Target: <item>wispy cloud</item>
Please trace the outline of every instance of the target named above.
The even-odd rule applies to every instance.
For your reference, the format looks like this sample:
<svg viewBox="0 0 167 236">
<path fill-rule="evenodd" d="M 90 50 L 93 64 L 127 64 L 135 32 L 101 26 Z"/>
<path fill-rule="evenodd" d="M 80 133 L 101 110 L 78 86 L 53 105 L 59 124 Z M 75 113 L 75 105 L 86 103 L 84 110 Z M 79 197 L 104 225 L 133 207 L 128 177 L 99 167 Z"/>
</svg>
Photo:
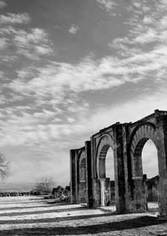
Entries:
<svg viewBox="0 0 167 236">
<path fill-rule="evenodd" d="M 22 80 L 23 73 L 21 73 L 21 78 L 18 78 L 9 84 L 7 86 L 14 91 L 24 96 L 34 96 L 36 102 L 45 104 L 45 102 L 49 103 L 54 101 L 55 104 L 68 103 L 67 96 L 73 98 L 74 93 L 79 97 L 79 93 L 89 91 L 94 91 L 117 87 L 122 85 L 128 82 L 135 83 L 144 78 L 142 77 L 133 78 L 133 74 L 140 70 L 142 71 L 151 70 L 147 67 L 143 66 L 139 66 L 138 68 L 129 68 L 126 63 L 124 66 L 123 63 L 118 61 L 111 57 L 108 57 L 96 62 L 90 59 L 86 59 L 76 65 L 73 65 L 66 63 L 51 62 L 50 64 L 43 68 L 38 68 L 35 73 L 35 77 L 33 79 L 31 72 L 29 80 Z M 28 76 L 25 71 L 24 76 Z"/>
<path fill-rule="evenodd" d="M 134 97 L 133 101 L 130 102 L 128 101 L 121 105 L 114 108 L 110 107 L 97 108 L 91 114 L 87 107 L 84 111 L 83 115 L 81 115 L 81 111 L 79 111 L 80 106 L 75 106 L 76 112 L 79 116 L 79 120 L 73 123 L 74 119 L 68 117 L 67 121 L 61 122 L 55 120 L 56 115 L 56 111 L 44 110 L 40 112 L 36 112 L 31 115 L 31 108 L 27 107 L 15 109 L 0 110 L 1 118 L 0 127 L 1 125 L 1 134 L 0 134 L 3 138 L 1 142 L 2 146 L 7 144 L 14 145 L 23 145 L 21 144 L 33 145 L 38 143 L 51 142 L 62 142 L 62 146 L 66 147 L 76 145 L 81 145 L 81 143 L 91 135 L 96 132 L 100 129 L 113 123 L 117 121 L 124 122 L 134 121 L 148 114 L 153 112 L 156 108 L 163 109 L 167 107 L 165 102 L 167 98 L 166 93 L 166 88 L 164 85 L 164 89 L 162 89 L 150 96 L 146 94 L 138 97 Z M 75 143 L 73 143 L 76 137 L 78 137 L 78 141 Z M 134 106 L 138 113 L 134 112 Z M 87 117 L 89 113 L 89 123 Z M 67 139 L 68 141 L 66 145 L 65 144 Z"/>
<path fill-rule="evenodd" d="M 96 0 L 100 7 L 104 8 L 107 12 L 111 11 L 116 5 L 115 1 L 109 0 Z"/>
<path fill-rule="evenodd" d="M 29 145 L 33 146 L 35 144 L 41 144 L 45 142 L 51 142 L 55 140 L 61 140 L 63 136 L 68 136 L 73 132 L 71 128 L 72 122 L 73 124 L 74 119 L 68 117 L 67 122 L 63 124 L 56 120 L 55 119 L 56 115 L 56 111 L 43 110 L 43 111 L 34 113 L 33 116 L 27 112 L 25 106 L 23 111 L 19 106 L 17 109 L 6 109 L 6 111 L 0 110 L 0 114 L 1 120 L 0 122 L 1 132 L 0 136 L 4 136 L 3 142 L 1 142 L 0 146 L 4 146 L 9 144 L 14 146 L 25 145 Z M 74 126 L 75 130 L 79 125 Z M 5 124 L 5 120 L 8 122 Z"/>
<path fill-rule="evenodd" d="M 118 38 L 110 43 L 110 47 L 115 50 L 116 56 L 107 56 L 97 60 L 88 57 L 83 59 L 76 64 L 65 63 L 51 60 L 47 65 L 40 67 L 30 67 L 17 71 L 17 78 L 5 85 L 13 94 L 12 100 L 17 95 L 16 99 L 20 99 L 24 98 L 29 100 L 29 102 L 34 109 L 38 107 L 50 106 L 52 109 L 51 111 L 46 109 L 39 112 L 33 111 L 33 120 L 30 111 L 25 110 L 23 115 L 21 115 L 22 119 L 29 124 L 26 130 L 33 124 L 46 124 L 48 120 L 53 122 L 46 128 L 50 131 L 49 135 L 53 137 L 56 133 L 56 137 L 61 136 L 62 133 L 71 134 L 70 124 L 77 120 L 79 121 L 82 116 L 75 115 L 83 113 L 83 117 L 86 117 L 89 111 L 89 106 L 83 99 L 83 103 L 79 105 L 81 101 L 80 94 L 87 92 L 107 89 L 111 89 L 122 86 L 128 83 L 136 84 L 144 80 L 157 81 L 162 80 L 162 84 L 164 83 L 166 70 L 167 48 L 166 42 L 162 40 L 162 34 L 165 40 L 165 25 L 166 19 L 164 14 L 159 15 L 159 19 L 155 25 L 156 19 L 152 10 L 152 15 L 149 14 L 150 9 L 148 6 L 144 8 L 147 13 L 144 18 L 144 24 L 143 21 L 137 26 L 138 8 L 142 7 L 136 0 L 134 7 L 136 13 L 135 18 L 129 20 L 128 24 L 131 25 L 131 29 L 125 38 Z M 37 28 L 26 31 L 9 27 L 7 33 L 14 34 L 14 42 L 17 47 L 18 53 L 25 55 L 30 58 L 34 51 L 37 56 L 49 53 L 48 43 L 49 41 L 47 33 L 44 30 Z M 16 123 L 16 127 L 20 122 L 20 118 L 14 113 L 14 119 Z M 39 132 L 44 139 L 44 127 L 40 125 Z M 142 48 L 142 47 L 151 43 L 156 40 L 154 47 Z M 35 131 L 28 136 L 37 136 Z M 79 123 L 73 130 L 77 130 L 77 127 L 81 128 Z M 83 104 L 84 110 L 80 110 Z M 55 114 L 55 120 L 52 119 Z M 128 11 L 132 11 L 130 8 Z M 154 74 L 154 77 L 150 77 Z"/>
<path fill-rule="evenodd" d="M 48 36 L 44 29 L 38 28 L 30 28 L 26 30 L 24 29 L 20 26 L 20 29 L 17 25 L 17 27 L 13 26 L 14 23 L 25 24 L 27 24 L 30 19 L 30 18 L 27 13 L 22 15 L 19 15 L 14 21 L 11 19 L 5 20 L 6 24 L 6 25 L 1 27 L 0 32 L 0 49 L 3 49 L 7 47 L 12 47 L 14 51 L 14 56 L 17 57 L 18 55 L 22 55 L 29 59 L 33 60 L 37 60 L 41 56 L 49 55 L 52 53 L 51 46 Z M 8 56 L 6 51 L 4 58 Z M 1 20 L 0 18 L 0 23 L 2 23 Z M 2 14 L 0 17 L 4 18 L 2 16 Z M 10 55 L 11 57 L 11 53 L 10 51 Z"/>
<path fill-rule="evenodd" d="M 7 40 L 6 38 L 0 38 L 0 50 L 3 49 L 5 49 L 7 46 L 8 45 Z"/>
<path fill-rule="evenodd" d="M 26 13 L 19 14 L 15 13 L 9 13 L 6 15 L 0 15 L 0 24 L 26 24 L 30 22 L 30 18 L 28 14 Z"/>
<path fill-rule="evenodd" d="M 78 25 L 75 25 L 73 23 L 69 29 L 69 33 L 72 34 L 74 34 L 75 35 L 78 31 L 80 29 Z"/>
<path fill-rule="evenodd" d="M 31 59 L 36 59 L 39 57 L 37 56 L 47 55 L 51 53 L 51 49 L 48 44 L 48 38 L 46 33 L 44 30 L 37 28 L 32 28 L 30 32 L 28 32 L 24 30 L 20 30 L 16 32 L 14 39 L 15 44 L 18 50 L 18 53 L 23 55 Z"/>
<path fill-rule="evenodd" d="M 46 29 L 40 28 L 33 28 L 28 24 L 32 19 L 27 13 L 23 14 L 15 14 L 13 13 L 1 15 L 0 20 L 1 25 L 0 32 L 0 46 L 1 52 L 6 52 L 5 56 L 1 53 L 0 58 L 2 63 L 12 58 L 12 63 L 3 63 L 7 66 L 10 66 L 11 75 L 7 76 L 8 71 L 1 72 L 0 77 L 2 84 L 0 88 L 0 128 L 0 147 L 7 146 L 20 147 L 20 145 L 33 148 L 37 148 L 42 154 L 43 149 L 50 150 L 58 152 L 64 158 L 70 148 L 74 148 L 82 146 L 84 141 L 100 129 L 117 121 L 126 122 L 136 120 L 152 112 L 155 108 L 163 109 L 167 109 L 165 101 L 167 100 L 166 91 L 167 32 L 166 1 L 157 1 L 149 1 L 128 1 L 126 12 L 128 20 L 124 21 L 121 26 L 127 26 L 127 31 L 121 38 L 116 38 L 110 42 L 108 50 L 111 50 L 111 54 L 100 58 L 86 56 L 76 63 L 65 62 L 59 61 L 56 57 L 49 57 L 52 53 L 52 43 Z M 102 94 L 104 98 L 107 91 L 111 91 L 111 97 L 113 91 L 118 91 L 113 100 L 108 99 L 108 105 L 101 104 L 95 98 L 93 106 L 91 103 L 91 96 Z M 116 8 L 118 3 L 108 0 L 97 0 L 98 5 L 109 12 Z M 126 89 L 128 86 L 136 89 L 136 93 L 132 99 L 122 100 L 118 107 L 115 105 L 121 94 L 131 93 L 131 90 Z M 69 33 L 75 35 L 80 28 L 76 25 L 69 26 Z M 45 55 L 45 64 L 41 63 Z M 150 92 L 153 85 L 155 85 L 155 89 Z M 140 87 L 141 83 L 143 87 L 141 92 Z M 13 65 L 19 65 L 17 68 Z"/>
<path fill-rule="evenodd" d="M 135 54 L 125 59 L 120 59 L 111 57 L 107 57 L 97 61 L 88 58 L 76 65 L 72 65 L 67 63 L 52 62 L 43 68 L 37 68 L 34 79 L 32 75 L 28 82 L 23 80 L 19 78 L 10 83 L 9 85 L 12 90 L 23 95 L 27 95 L 34 94 L 37 100 L 40 99 L 48 101 L 47 97 L 54 98 L 57 104 L 63 102 L 67 94 L 73 93 L 78 94 L 85 91 L 92 91 L 100 90 L 117 87 L 122 85 L 128 82 L 132 83 L 136 83 L 141 80 L 148 79 L 149 73 L 157 72 L 161 70 L 165 69 L 166 65 L 165 63 L 167 55 L 167 46 L 164 45 L 160 46 L 155 47 L 151 52 L 142 52 L 137 55 Z"/>
</svg>

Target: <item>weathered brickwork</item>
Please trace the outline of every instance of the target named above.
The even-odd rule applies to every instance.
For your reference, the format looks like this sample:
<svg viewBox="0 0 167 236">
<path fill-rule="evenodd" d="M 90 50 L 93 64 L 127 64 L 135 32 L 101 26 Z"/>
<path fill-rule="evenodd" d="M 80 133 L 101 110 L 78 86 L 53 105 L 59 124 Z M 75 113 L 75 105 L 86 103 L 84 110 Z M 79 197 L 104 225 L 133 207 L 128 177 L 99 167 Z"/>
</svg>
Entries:
<svg viewBox="0 0 167 236">
<path fill-rule="evenodd" d="M 71 150 L 71 174 L 72 178 L 71 179 L 71 185 L 72 193 L 71 191 L 72 198 L 72 202 L 82 203 L 83 202 L 87 202 L 88 200 L 88 193 L 87 195 L 88 190 L 87 187 L 88 189 L 87 182 L 88 184 L 87 177 L 87 163 L 85 153 L 85 147 L 82 148 L 74 150 Z"/>
<path fill-rule="evenodd" d="M 91 136 L 90 141 L 85 142 L 85 146 L 80 149 L 75 149 L 70 151 L 71 159 L 71 199 L 72 203 L 87 202 L 89 207 L 96 207 L 110 204 L 115 201 L 116 209 L 118 213 L 129 212 L 141 212 L 147 210 L 147 205 L 146 180 L 143 175 L 142 162 L 142 151 L 145 144 L 150 138 L 153 141 L 157 149 L 158 156 L 159 178 L 159 207 L 161 215 L 167 215 L 167 111 L 163 111 L 155 110 L 154 113 L 134 123 L 116 123 L 108 127 L 101 130 L 97 133 Z M 107 153 L 109 148 L 112 148 L 114 153 L 114 163 L 115 183 L 113 184 L 106 176 L 105 162 Z"/>
</svg>

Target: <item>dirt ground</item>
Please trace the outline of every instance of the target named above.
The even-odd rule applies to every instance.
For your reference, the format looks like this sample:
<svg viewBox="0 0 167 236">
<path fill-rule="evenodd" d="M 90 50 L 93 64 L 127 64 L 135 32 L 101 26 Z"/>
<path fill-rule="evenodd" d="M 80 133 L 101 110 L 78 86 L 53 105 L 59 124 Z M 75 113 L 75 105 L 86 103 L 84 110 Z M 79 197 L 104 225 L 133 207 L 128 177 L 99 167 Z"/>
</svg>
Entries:
<svg viewBox="0 0 167 236">
<path fill-rule="evenodd" d="M 114 207 L 106 207 L 95 209 L 88 209 L 84 206 L 79 204 L 71 205 L 47 203 L 44 199 L 36 197 L 7 197 L 5 198 L 0 198 L 0 235 L 4 236 L 7 235 L 75 235 L 95 235 L 132 236 L 136 235 L 137 236 L 154 235 L 158 236 L 163 235 L 167 235 L 167 219 L 157 217 L 156 207 L 152 204 L 152 212 L 136 214 L 128 214 L 116 215 L 114 212 Z"/>
</svg>

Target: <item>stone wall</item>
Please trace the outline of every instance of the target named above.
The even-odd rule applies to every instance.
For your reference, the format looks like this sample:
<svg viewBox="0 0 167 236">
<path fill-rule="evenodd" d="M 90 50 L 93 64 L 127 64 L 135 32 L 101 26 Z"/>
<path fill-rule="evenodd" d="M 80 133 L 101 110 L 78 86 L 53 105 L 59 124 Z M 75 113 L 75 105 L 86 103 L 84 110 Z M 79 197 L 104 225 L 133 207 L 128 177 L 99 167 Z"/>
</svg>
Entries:
<svg viewBox="0 0 167 236">
<path fill-rule="evenodd" d="M 163 111 L 155 110 L 155 112 L 135 122 L 123 123 L 122 124 L 118 122 L 101 130 L 95 134 L 91 136 L 90 141 L 86 141 L 84 148 L 71 150 L 71 194 L 72 196 L 71 201 L 74 203 L 86 200 L 88 204 L 88 207 L 97 207 L 105 204 L 108 205 L 113 197 L 113 189 L 110 184 L 110 182 L 105 176 L 105 161 L 107 152 L 110 147 L 114 150 L 114 162 L 115 184 L 114 188 L 116 209 L 118 213 L 129 212 L 139 212 L 147 210 L 147 199 L 146 180 L 143 176 L 142 161 L 142 151 L 147 140 L 151 139 L 154 143 L 157 149 L 158 153 L 159 179 L 159 192 L 158 199 L 159 197 L 160 215 L 167 215 L 167 111 Z M 86 166 L 85 170 L 86 172 L 86 181 L 84 186 L 80 180 L 79 173 L 80 167 L 79 162 L 80 156 L 84 149 L 85 154 Z M 153 194 L 155 198 L 157 191 L 156 186 L 152 186 L 152 190 L 147 194 Z"/>
</svg>

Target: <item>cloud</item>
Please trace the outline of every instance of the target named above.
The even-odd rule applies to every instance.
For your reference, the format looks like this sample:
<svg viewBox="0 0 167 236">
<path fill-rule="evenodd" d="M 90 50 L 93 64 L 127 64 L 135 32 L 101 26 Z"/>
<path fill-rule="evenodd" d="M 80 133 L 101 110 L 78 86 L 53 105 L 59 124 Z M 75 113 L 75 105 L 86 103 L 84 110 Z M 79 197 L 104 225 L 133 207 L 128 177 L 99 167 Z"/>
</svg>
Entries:
<svg viewBox="0 0 167 236">
<path fill-rule="evenodd" d="M 106 106 L 99 108 L 95 108 L 90 111 L 88 106 L 85 103 L 85 109 L 80 103 L 78 106 L 74 105 L 74 109 L 69 111 L 70 117 L 68 114 L 66 122 L 61 119 L 57 120 L 55 118 L 60 116 L 56 111 L 43 109 L 41 112 L 34 112 L 31 115 L 31 107 L 27 112 L 26 107 L 21 109 L 21 107 L 3 110 L 0 111 L 1 117 L 0 125 L 1 129 L 0 137 L 2 137 L 0 146 L 11 145 L 17 146 L 22 145 L 28 145 L 32 146 L 36 144 L 52 143 L 56 142 L 60 151 L 63 148 L 68 148 L 80 145 L 94 133 L 99 132 L 97 131 L 118 121 L 123 122 L 128 122 L 137 120 L 151 113 L 156 109 L 167 110 L 166 101 L 167 97 L 165 83 L 162 88 L 151 94 L 153 95 L 147 94 L 134 97 L 132 101 L 127 101 L 118 106 L 112 107 Z M 76 118 L 72 117 L 72 112 L 76 112 Z M 134 113 L 134 107 L 138 111 Z"/>
<path fill-rule="evenodd" d="M 142 3 L 137 1 L 134 1 L 133 4 L 134 7 L 141 9 L 142 5 Z"/>
<path fill-rule="evenodd" d="M 68 111 L 71 115 L 71 117 L 62 114 L 61 109 L 55 108 L 57 109 L 48 109 L 43 107 L 42 109 L 38 109 L 33 110 L 31 106 L 20 106 L 6 107 L 6 109 L 0 109 L 0 137 L 3 137 L 3 142 L 1 142 L 0 146 L 4 146 L 8 145 L 13 146 L 18 146 L 22 145 L 33 146 L 39 144 L 50 142 L 51 143 L 62 139 L 63 136 L 68 134 L 71 132 L 70 125 L 76 121 L 75 117 L 76 115 L 77 119 L 85 113 L 87 109 L 87 104 L 80 104 L 76 105 L 75 103 L 71 103 Z M 61 145 L 60 144 L 56 147 L 60 149 Z"/>
<path fill-rule="evenodd" d="M 6 38 L 0 38 L 0 50 L 5 49 L 7 46 L 8 45 L 7 40 Z"/>
<path fill-rule="evenodd" d="M 81 103 L 83 93 L 88 93 L 100 91 L 107 89 L 117 88 L 127 84 L 137 84 L 145 80 L 150 80 L 149 85 L 157 82 L 157 90 L 165 83 L 167 48 L 166 42 L 161 40 L 163 36 L 165 40 L 165 24 L 166 20 L 165 15 L 162 14 L 156 24 L 152 25 L 155 20 L 154 14 L 150 16 L 148 12 L 144 21 L 136 27 L 136 18 L 128 22 L 132 25 L 130 33 L 124 38 L 118 38 L 113 41 L 110 46 L 116 51 L 116 56 L 107 56 L 97 60 L 93 58 L 86 57 L 76 64 L 65 63 L 51 60 L 47 65 L 40 67 L 30 67 L 17 71 L 18 77 L 6 85 L 6 89 L 9 89 L 13 94 L 13 100 L 17 93 L 22 98 L 29 99 L 29 105 L 35 109 L 43 107 L 41 111 L 29 113 L 27 111 L 21 112 L 18 117 L 13 110 L 11 119 L 8 119 L 10 129 L 14 131 L 17 135 L 14 139 L 24 143 L 28 140 L 33 140 L 33 142 L 39 142 L 40 138 L 44 140 L 55 139 L 59 139 L 59 137 L 71 135 L 73 131 L 78 132 L 79 130 L 85 132 L 85 128 L 88 115 L 92 120 L 90 123 L 94 130 L 98 128 L 99 122 L 106 124 L 103 120 L 112 115 L 107 113 L 108 108 L 104 112 L 100 111 L 95 111 L 95 118 L 89 116 L 89 104 L 86 104 L 85 99 Z M 36 58 L 40 55 L 47 54 L 47 46 L 49 42 L 48 35 L 44 30 L 37 28 L 31 29 L 28 31 L 8 28 L 8 33 L 14 32 L 14 41 L 20 54 L 30 58 L 35 51 Z M 26 133 L 20 127 L 16 133 L 17 128 L 23 120 L 25 123 L 21 126 L 30 131 Z M 143 49 L 142 46 L 150 44 L 155 41 L 154 47 Z M 43 109 L 48 105 L 54 110 Z M 127 111 L 136 105 L 132 103 L 131 108 L 126 107 Z M 122 113 L 117 111 L 115 114 L 122 114 L 119 116 L 124 117 Z M 140 4 L 134 4 L 136 10 Z M 26 139 L 18 139 L 24 135 Z M 122 104 L 121 108 L 126 112 Z M 151 9 L 147 7 L 147 12 Z M 158 84 L 160 80 L 163 84 Z M 93 120 L 98 117 L 97 121 Z M 115 115 L 117 120 L 119 117 Z M 76 126 L 72 124 L 76 122 Z M 6 129 L 5 133 L 9 133 Z M 30 102 L 30 97 L 33 102 Z M 111 122 L 111 117 L 108 121 Z M 144 109 L 148 110 L 145 106 Z M 149 106 L 153 107 L 153 104 Z"/>
<path fill-rule="evenodd" d="M 44 30 L 37 28 L 33 28 L 29 33 L 23 30 L 17 31 L 17 35 L 15 37 L 16 42 L 17 42 L 24 46 L 25 45 L 30 43 L 34 43 L 37 44 L 42 41 L 47 41 L 46 39 L 47 35 L 44 31 Z"/>
<path fill-rule="evenodd" d="M 165 41 L 165 16 L 162 14 L 161 21 L 157 21 L 158 27 L 162 31 L 157 34 L 157 30 L 152 26 L 146 27 L 150 29 L 143 36 L 140 31 L 131 30 L 130 34 L 125 37 L 127 38 L 118 38 L 111 42 L 110 47 L 115 49 L 118 56 L 108 56 L 97 60 L 87 57 L 77 64 L 71 65 L 73 64 L 54 61 L 49 62 L 47 66 L 28 69 L 20 71 L 17 78 L 6 86 L 19 95 L 32 97 L 35 105 L 38 106 L 50 105 L 56 109 L 63 106 L 66 111 L 71 112 L 68 107 L 72 108 L 71 101 L 75 104 L 74 109 L 78 109 L 77 104 L 80 100 L 79 98 L 81 93 L 107 89 L 111 89 L 125 85 L 127 83 L 137 84 L 144 80 L 150 80 L 150 84 L 160 81 L 165 82 L 167 53 L 167 45 Z M 47 43 L 47 35 L 45 32 L 37 30 L 37 37 L 33 30 L 27 34 L 24 31 L 20 31 L 16 40 L 20 49 L 25 49 L 27 44 L 30 42 L 36 46 L 38 41 L 40 42 L 41 38 L 46 38 L 43 43 Z M 154 47 L 148 47 L 148 49 L 144 49 L 138 44 L 147 45 L 155 41 Z M 59 116 L 54 119 L 61 120 Z M 157 89 L 161 86 L 158 84 Z"/>
<path fill-rule="evenodd" d="M 22 55 L 28 59 L 34 60 L 38 60 L 40 56 L 46 56 L 50 55 L 52 51 L 51 48 L 51 43 L 49 39 L 48 35 L 44 29 L 40 28 L 34 28 L 28 27 L 24 28 L 23 26 L 28 24 L 32 20 L 27 12 L 19 14 L 20 13 L 13 13 L 1 14 L 0 17 L 0 49 L 7 49 L 6 52 L 3 57 L 3 61 L 7 61 L 11 58 L 17 59 L 20 55 Z M 13 51 L 13 55 L 11 55 L 12 53 Z"/>
<path fill-rule="evenodd" d="M 166 86 L 164 88 L 154 93 L 150 97 L 150 94 L 141 95 L 140 97 L 134 97 L 134 99 L 113 107 L 107 106 L 93 109 L 91 112 L 86 109 L 83 116 L 79 116 L 79 120 L 77 122 L 73 122 L 73 120 L 69 119 L 69 123 L 53 123 L 52 120 L 55 115 L 53 111 L 44 110 L 40 113 L 28 114 L 24 111 L 25 107 L 19 107 L 18 110 L 12 109 L 5 109 L 0 110 L 0 114 L 2 115 L 0 124 L 1 130 L 0 134 L 1 142 L 1 150 L 5 150 L 6 146 L 6 155 L 9 155 L 12 161 L 19 153 L 22 158 L 18 164 L 18 166 L 22 165 L 22 170 L 26 166 L 34 166 L 38 163 L 39 168 L 38 175 L 34 174 L 37 177 L 42 176 L 43 172 L 47 173 L 46 169 L 50 168 L 49 174 L 55 177 L 59 182 L 68 181 L 65 177 L 60 179 L 58 174 L 55 175 L 52 167 L 59 162 L 60 170 L 59 174 L 68 172 L 69 148 L 78 148 L 84 145 L 85 140 L 89 140 L 90 136 L 97 132 L 101 129 L 115 123 L 116 121 L 125 122 L 135 121 L 151 113 L 158 108 L 163 110 L 167 110 L 166 99 L 167 101 Z M 150 158 L 154 159 L 155 152 L 149 151 L 150 155 L 148 156 L 148 150 L 145 150 L 143 155 L 147 157 L 150 161 Z M 14 151 L 9 152 L 9 147 L 17 148 Z M 31 179 L 32 167 L 31 171 L 26 174 L 26 176 L 30 175 L 29 181 Z M 20 170 L 20 175 L 24 179 L 24 173 Z M 81 113 L 76 106 L 77 114 L 80 115 Z M 154 166 L 151 166 L 151 171 L 146 173 L 152 173 Z M 143 169 L 148 171 L 149 166 L 145 163 L 147 168 Z M 19 115 L 19 110 L 24 112 Z M 18 149 L 22 147 L 23 148 L 22 152 Z M 12 167 L 13 172 L 16 168 Z M 16 175 L 15 179 L 19 181 Z M 47 119 L 51 119 L 49 123 Z M 53 161 L 51 157 L 55 157 Z"/>
<path fill-rule="evenodd" d="M 52 52 L 51 47 L 51 43 L 49 40 L 48 34 L 43 29 L 39 28 L 32 28 L 25 30 L 18 27 L 17 28 L 10 25 L 9 25 L 5 27 L 1 27 L 0 32 L 0 37 L 1 35 L 0 42 L 0 49 L 3 49 L 12 46 L 12 47 L 14 51 L 14 57 L 19 57 L 17 56 L 22 55 L 27 58 L 33 60 L 37 60 L 41 56 L 47 56 L 51 54 Z M 4 57 L 8 57 L 7 52 L 5 56 L 4 54 Z M 11 57 L 12 57 L 11 52 L 9 52 L 10 56 Z"/>
<path fill-rule="evenodd" d="M 54 99 L 56 104 L 64 103 L 67 95 L 71 96 L 74 92 L 77 95 L 82 92 L 102 90 L 121 86 L 126 83 L 137 83 L 142 80 L 147 80 L 150 76 L 150 72 L 155 74 L 160 71 L 164 74 L 166 70 L 166 66 L 165 62 L 167 58 L 167 45 L 157 45 L 152 51 L 146 52 L 141 52 L 136 55 L 136 53 L 132 51 L 132 55 L 124 59 L 120 59 L 113 57 L 105 57 L 100 60 L 96 61 L 92 59 L 87 58 L 75 65 L 67 63 L 50 62 L 46 67 L 41 68 L 37 68 L 35 74 L 30 77 L 28 81 L 22 79 L 22 77 L 15 80 L 11 82 L 8 86 L 14 91 L 23 95 L 33 95 L 36 99 L 44 102 L 46 100 L 48 101 Z M 159 78 L 154 78 L 155 82 Z"/>
<path fill-rule="evenodd" d="M 146 32 L 136 37 L 135 40 L 136 43 L 148 43 L 152 42 L 157 41 L 158 37 L 159 37 L 157 33 L 158 32 L 153 29 L 148 29 Z"/>
<path fill-rule="evenodd" d="M 30 59 L 38 59 L 38 57 L 44 55 L 48 55 L 51 53 L 51 49 L 48 44 L 48 39 L 47 35 L 45 31 L 39 28 L 33 28 L 29 31 L 31 32 L 28 32 L 24 30 L 20 30 L 16 32 L 15 36 L 14 41 L 18 50 L 17 52 L 25 56 Z"/>
<path fill-rule="evenodd" d="M 128 82 L 135 83 L 144 78 L 142 77 L 133 78 L 133 73 L 136 73 L 137 69 L 130 68 L 125 65 L 120 64 L 112 58 L 108 57 L 109 58 L 104 58 L 98 62 L 88 59 L 83 60 L 83 61 L 76 65 L 65 63 L 52 62 L 45 67 L 37 69 L 33 78 L 31 74 L 29 79 L 22 80 L 22 76 L 8 84 L 7 86 L 15 92 L 20 94 L 24 96 L 33 96 L 36 102 L 43 103 L 47 102 L 48 103 L 54 101 L 55 104 L 61 104 L 68 103 L 67 97 L 74 99 L 74 94 L 79 97 L 79 93 L 89 91 L 94 91 L 117 87 L 122 85 Z M 138 68 L 144 71 L 149 70 L 143 66 L 143 68 Z"/>
<path fill-rule="evenodd" d="M 158 80 L 158 77 L 155 75 L 159 75 L 159 71 L 163 71 L 163 73 L 167 73 L 166 72 L 164 61 L 166 59 L 167 45 L 166 41 L 167 37 L 167 30 L 166 23 L 167 19 L 166 14 L 166 8 L 167 4 L 163 1 L 158 2 L 154 1 L 155 2 L 148 1 L 141 4 L 141 1 L 133 1 L 133 5 L 128 5 L 127 9 L 129 12 L 130 17 L 126 23 L 130 28 L 129 33 L 123 38 L 117 38 L 112 41 L 109 45 L 110 49 L 115 50 L 117 57 L 122 58 L 122 66 L 125 65 L 132 71 L 132 75 L 136 71 L 136 75 L 139 75 L 139 77 L 148 78 L 150 73 L 154 73 L 154 80 Z"/>
<path fill-rule="evenodd" d="M 71 25 L 70 29 L 69 27 L 69 32 L 70 34 L 74 34 L 75 35 L 78 31 L 80 29 L 78 25 L 73 25 L 75 24 Z"/>
<path fill-rule="evenodd" d="M 9 13 L 6 15 L 0 15 L 0 24 L 26 24 L 30 22 L 30 18 L 28 14 L 26 13 L 19 14 L 15 13 Z"/>
<path fill-rule="evenodd" d="M 162 88 L 155 92 L 149 93 L 147 96 L 147 93 L 141 95 L 133 98 L 133 100 L 129 101 L 129 100 L 118 106 L 110 107 L 110 108 L 106 106 L 107 107 L 97 109 L 89 118 L 89 122 L 90 126 L 89 127 L 87 123 L 87 128 L 91 130 L 98 130 L 110 125 L 118 121 L 123 123 L 126 122 L 133 122 L 137 120 L 154 112 L 155 109 L 166 110 L 167 110 L 166 99 L 167 99 L 166 90 L 166 86 L 164 83 L 164 88 Z"/>
<path fill-rule="evenodd" d="M 111 56 L 105 56 L 100 59 L 87 57 L 75 64 L 64 62 L 58 62 L 55 58 L 47 59 L 51 54 L 51 44 L 46 30 L 39 28 L 34 28 L 22 27 L 22 23 L 26 24 L 30 22 L 29 20 L 18 18 L 8 14 L 1 16 L 0 41 L 1 49 L 11 46 L 16 57 L 13 62 L 20 65 L 23 56 L 30 60 L 21 67 L 17 68 L 8 81 L 3 84 L 4 93 L 0 98 L 1 104 L 6 105 L 6 109 L 0 109 L 0 136 L 1 140 L 0 144 L 1 148 L 10 146 L 19 148 L 21 146 L 35 148 L 39 150 L 39 156 L 34 152 L 27 158 L 34 159 L 42 156 L 44 150 L 51 150 L 51 156 L 55 153 L 65 159 L 70 148 L 77 148 L 83 146 L 85 140 L 89 139 L 92 134 L 96 133 L 100 129 L 112 124 L 117 121 L 124 122 L 134 121 L 154 111 L 154 109 L 160 109 L 167 110 L 165 101 L 167 100 L 166 91 L 166 77 L 167 45 L 166 41 L 167 35 L 167 29 L 166 25 L 167 19 L 165 12 L 166 1 L 161 0 L 158 4 L 147 1 L 141 5 L 139 1 L 130 1 L 134 3 L 127 7 L 128 19 L 125 23 L 128 29 L 125 37 L 117 38 L 108 44 L 112 51 Z M 117 5 L 112 1 L 97 0 L 99 6 L 109 12 Z M 125 90 L 128 86 L 136 89 L 136 94 L 131 99 L 123 100 L 122 103 L 116 103 L 123 94 L 130 93 L 132 90 Z M 77 25 L 72 25 L 68 32 L 75 35 L 79 29 Z M 108 99 L 108 104 L 104 105 L 103 99 L 108 91 L 114 99 Z M 102 101 L 94 99 L 93 106 L 91 100 L 94 95 L 101 96 L 103 96 Z M 39 59 L 46 55 L 47 60 L 47 64 L 43 65 Z M 12 58 L 12 55 L 8 54 L 6 60 Z M 118 91 L 115 95 L 115 98 L 111 92 Z M 157 88 L 152 89 L 153 85 Z"/>
<path fill-rule="evenodd" d="M 114 1 L 110 0 L 96 0 L 100 7 L 104 8 L 107 12 L 110 12 L 116 5 L 116 3 Z"/>
</svg>

